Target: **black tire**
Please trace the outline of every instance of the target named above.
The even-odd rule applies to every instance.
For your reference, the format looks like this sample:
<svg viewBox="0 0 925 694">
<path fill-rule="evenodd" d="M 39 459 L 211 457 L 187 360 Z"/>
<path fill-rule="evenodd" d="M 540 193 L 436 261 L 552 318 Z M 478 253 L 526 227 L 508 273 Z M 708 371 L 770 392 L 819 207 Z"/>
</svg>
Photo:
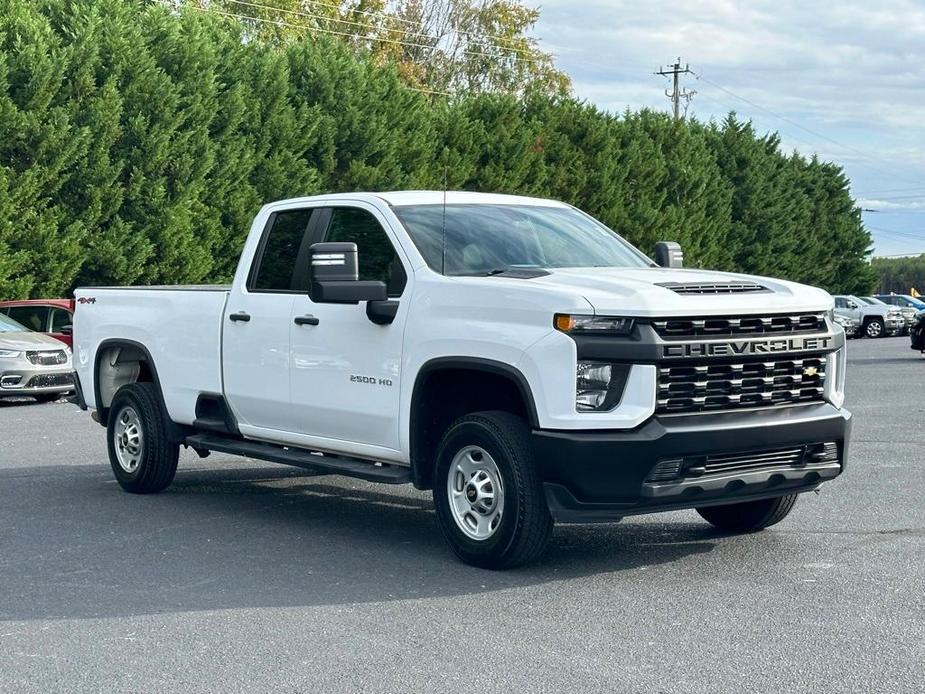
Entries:
<svg viewBox="0 0 925 694">
<path fill-rule="evenodd" d="M 886 334 L 885 325 L 882 319 L 878 318 L 874 318 L 867 321 L 864 326 L 864 334 L 868 337 L 874 339 L 884 337 Z"/>
<path fill-rule="evenodd" d="M 172 483 L 178 465 L 179 444 L 169 441 L 167 434 L 167 415 L 158 390 L 155 384 L 144 382 L 125 385 L 118 390 L 111 403 L 107 428 L 107 443 L 110 462 L 115 476 L 121 487 L 130 493 L 145 494 L 160 492 Z M 129 418 L 129 410 L 134 413 L 140 433 L 140 446 L 135 447 L 134 466 L 123 466 L 117 451 L 116 432 L 123 415 Z M 123 459 L 129 455 L 122 447 Z"/>
<path fill-rule="evenodd" d="M 781 521 L 788 515 L 795 505 L 797 498 L 796 494 L 768 499 L 724 505 L 696 508 L 697 513 L 708 522 L 720 530 L 737 533 L 757 531 L 771 526 Z"/>
<path fill-rule="evenodd" d="M 40 403 L 47 403 L 54 402 L 62 398 L 66 394 L 62 393 L 43 393 L 39 394 L 33 395 L 33 398 Z"/>
<path fill-rule="evenodd" d="M 489 569 L 506 569 L 525 564 L 538 558 L 546 548 L 553 526 L 540 479 L 534 466 L 528 426 L 522 419 L 509 412 L 477 412 L 456 420 L 445 433 L 438 447 L 433 492 L 435 507 L 443 533 L 452 549 L 461 560 L 472 565 Z M 484 450 L 493 461 L 500 476 L 503 504 L 497 524 L 489 537 L 482 539 L 473 539 L 462 530 L 450 500 L 451 467 L 457 455 L 472 447 Z M 466 480 L 453 471 L 453 480 Z"/>
</svg>

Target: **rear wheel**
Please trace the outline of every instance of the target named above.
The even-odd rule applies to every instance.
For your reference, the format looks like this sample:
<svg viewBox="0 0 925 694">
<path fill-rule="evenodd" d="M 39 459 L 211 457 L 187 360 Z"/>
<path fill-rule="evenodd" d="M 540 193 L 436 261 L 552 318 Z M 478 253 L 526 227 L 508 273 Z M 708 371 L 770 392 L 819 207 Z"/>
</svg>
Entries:
<svg viewBox="0 0 925 694">
<path fill-rule="evenodd" d="M 482 412 L 460 418 L 448 429 L 438 448 L 433 494 L 436 511 L 444 534 L 453 551 L 466 563 L 485 568 L 502 569 L 524 564 L 536 559 L 547 546 L 553 523 L 545 501 L 542 485 L 534 467 L 528 427 L 521 418 L 506 412 Z"/>
<path fill-rule="evenodd" d="M 868 321 L 865 326 L 865 334 L 870 338 L 877 338 L 882 337 L 885 333 L 885 326 L 883 320 L 879 318 L 875 318 Z"/>
<path fill-rule="evenodd" d="M 153 383 L 133 383 L 121 387 L 114 396 L 110 409 L 107 431 L 109 457 L 114 474 L 121 487 L 131 493 L 154 493 L 162 491 L 173 481 L 178 463 L 179 445 L 169 441 L 167 434 L 167 416 L 156 388 Z"/>
<path fill-rule="evenodd" d="M 797 498 L 796 494 L 768 499 L 724 505 L 696 508 L 697 513 L 711 524 L 719 529 L 729 532 L 747 532 L 760 530 L 778 523 L 788 515 L 795 505 Z"/>
</svg>

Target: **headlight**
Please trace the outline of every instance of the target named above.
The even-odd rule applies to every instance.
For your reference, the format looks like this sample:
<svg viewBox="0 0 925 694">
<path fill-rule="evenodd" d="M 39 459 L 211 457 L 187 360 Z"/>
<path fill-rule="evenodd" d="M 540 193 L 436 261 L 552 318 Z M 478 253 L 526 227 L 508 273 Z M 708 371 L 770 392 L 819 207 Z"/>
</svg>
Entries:
<svg viewBox="0 0 925 694">
<path fill-rule="evenodd" d="M 554 327 L 563 332 L 570 334 L 599 335 L 629 335 L 633 325 L 633 319 L 625 317 L 554 314 Z"/>
<path fill-rule="evenodd" d="M 21 352 L 12 350 L 4 350 L 0 349 L 0 358 L 15 358 L 20 356 Z"/>
<path fill-rule="evenodd" d="M 620 401 L 629 371 L 629 365 L 586 361 L 579 361 L 577 365 L 576 380 L 576 410 L 581 411 L 606 411 L 614 408 Z"/>
</svg>

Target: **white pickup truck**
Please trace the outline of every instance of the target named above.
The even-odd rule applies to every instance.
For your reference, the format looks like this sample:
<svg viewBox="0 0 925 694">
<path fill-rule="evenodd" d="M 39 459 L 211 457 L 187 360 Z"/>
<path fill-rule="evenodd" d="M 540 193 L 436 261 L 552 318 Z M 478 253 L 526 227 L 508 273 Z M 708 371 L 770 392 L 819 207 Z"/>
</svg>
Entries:
<svg viewBox="0 0 925 694">
<path fill-rule="evenodd" d="M 534 560 L 546 546 L 554 522 L 614 522 L 627 515 L 690 508 L 726 532 L 764 529 L 785 517 L 799 495 L 842 473 L 846 460 L 851 415 L 844 410 L 845 338 L 832 319 L 833 299 L 821 289 L 773 279 L 680 268 L 682 255 L 676 244 L 659 244 L 658 265 L 594 219 L 569 205 L 548 200 L 459 192 L 399 192 L 326 195 L 266 204 L 254 221 L 231 286 L 80 288 L 74 324 L 76 379 L 80 401 L 107 430 L 109 456 L 116 479 L 128 492 L 151 493 L 168 487 L 176 471 L 179 446 L 240 455 L 368 480 L 431 489 L 445 539 L 464 562 L 500 569 Z"/>
</svg>

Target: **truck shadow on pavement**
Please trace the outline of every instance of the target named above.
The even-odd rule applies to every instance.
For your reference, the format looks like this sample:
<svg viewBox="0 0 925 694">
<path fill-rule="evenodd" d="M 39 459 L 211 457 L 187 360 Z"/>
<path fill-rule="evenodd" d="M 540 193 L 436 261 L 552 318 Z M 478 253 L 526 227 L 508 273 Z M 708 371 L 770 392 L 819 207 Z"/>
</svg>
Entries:
<svg viewBox="0 0 925 694">
<path fill-rule="evenodd" d="M 504 573 L 481 570 L 458 563 L 442 539 L 429 495 L 406 488 L 387 489 L 352 480 L 305 476 L 302 471 L 273 467 L 241 467 L 226 469 L 186 469 L 182 466 L 173 487 L 153 497 L 126 494 L 118 488 L 107 465 L 0 469 L 0 620 L 114 617 L 234 608 L 298 607 L 452 596 L 548 583 L 571 578 L 670 563 L 712 551 L 718 536 L 703 523 L 632 522 L 602 526 L 557 526 L 548 552 L 537 564 Z"/>
</svg>

